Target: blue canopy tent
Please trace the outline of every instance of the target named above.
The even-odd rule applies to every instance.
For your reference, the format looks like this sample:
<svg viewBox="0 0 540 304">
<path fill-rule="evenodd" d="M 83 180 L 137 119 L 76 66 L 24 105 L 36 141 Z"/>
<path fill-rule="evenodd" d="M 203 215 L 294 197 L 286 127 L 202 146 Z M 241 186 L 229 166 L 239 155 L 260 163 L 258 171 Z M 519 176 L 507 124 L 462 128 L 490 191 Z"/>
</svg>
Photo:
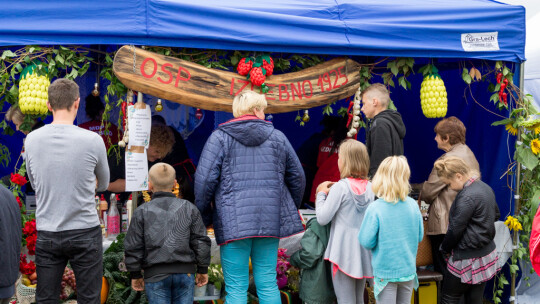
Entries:
<svg viewBox="0 0 540 304">
<path fill-rule="evenodd" d="M 436 58 L 501 60 L 518 63 L 524 62 L 525 24 L 525 8 L 487 0 L 456 2 L 440 0 L 420 0 L 401 2 L 390 0 L 324 0 L 318 1 L 296 0 L 267 0 L 250 2 L 214 0 L 187 1 L 169 0 L 68 1 L 64 0 L 32 1 L 5 1 L 0 12 L 0 46 L 78 44 L 131 44 L 316 54 L 334 54 L 356 56 L 382 56 Z M 460 101 L 450 105 L 449 114 L 461 117 L 469 128 L 469 138 L 476 140 L 470 145 L 479 144 L 476 154 L 485 154 L 485 158 L 479 156 L 484 177 L 496 190 L 499 200 L 506 201 L 509 196 L 505 180 L 499 179 L 509 161 L 506 139 L 503 133 L 488 128 L 491 122 L 498 119 L 464 102 L 459 92 L 464 89 L 455 71 L 448 70 L 447 85 L 453 86 L 449 79 L 457 79 L 458 90 L 449 89 L 450 102 Z M 431 164 L 427 164 L 425 155 L 416 150 L 422 146 L 433 159 L 440 153 L 427 138 L 432 139 L 433 120 L 408 118 L 419 116 L 418 102 L 408 102 L 419 99 L 417 94 L 396 89 L 391 97 L 408 122 L 409 132 L 405 142 L 411 164 L 415 170 L 412 179 L 418 183 L 428 175 Z M 467 48 L 466 34 L 488 33 L 487 37 L 495 37 L 495 46 L 488 50 Z M 294 126 L 286 126 L 286 131 L 290 130 L 289 136 L 313 132 L 306 128 L 299 130 Z M 471 135 L 474 126 L 481 126 L 482 131 Z M 491 142 L 489 146 L 482 145 L 480 139 Z M 478 95 L 488 91 L 484 89 L 478 89 Z M 511 209 L 502 207 L 504 214 Z"/>
<path fill-rule="evenodd" d="M 41 1 L 4 1 L 0 15 L 0 45 L 61 44 L 131 44 L 296 53 L 378 56 L 472 58 L 518 62 L 524 61 L 525 23 L 525 9 L 520 6 L 513 6 L 488 0 L 478 0 L 457 2 L 440 0 L 419 0 L 398 2 L 391 0 L 320 0 L 316 1 L 294 0 L 233 1 L 213 0 L 184 1 L 180 0 L 147 0 L 143 1 L 121 0 L 73 1 L 63 0 Z M 499 50 L 467 52 L 463 48 L 461 41 L 462 33 L 498 33 Z"/>
<path fill-rule="evenodd" d="M 517 63 L 524 61 L 525 24 L 525 11 L 523 7 L 509 5 L 487 0 L 456 2 L 437 0 L 408 1 L 401 3 L 391 0 L 336 1 L 268 0 L 245 3 L 218 0 L 180 1 L 149 0 L 145 1 L 73 1 L 59 0 L 46 2 L 33 0 L 24 2 L 6 1 L 0 14 L 0 42 L 1 46 L 76 44 L 131 44 L 299 53 L 312 53 L 360 56 L 380 56 L 502 60 Z M 498 191 L 498 197 L 507 201 L 506 181 L 501 182 L 499 178 L 508 162 L 505 139 L 501 133 L 487 130 L 474 136 L 469 131 L 469 138 L 488 138 L 492 146 L 479 145 L 476 154 L 485 154 L 486 158 L 479 157 L 486 180 Z M 406 143 L 410 150 L 422 147 L 437 155 L 421 131 L 429 130 L 428 138 L 432 137 L 432 120 L 426 120 L 427 125 L 411 120 Z M 465 50 L 462 36 L 469 33 L 495 33 L 499 50 Z M 453 111 L 451 105 L 449 112 L 462 118 L 470 129 L 472 124 L 486 128 L 494 118 L 484 118 L 485 112 L 473 113 L 470 103 L 462 110 Z M 409 102 L 412 93 L 396 91 L 391 97 L 405 118 L 419 116 L 418 103 Z M 413 181 L 419 181 L 426 176 L 429 166 L 422 155 L 417 162 L 414 155 L 408 155 L 413 166 L 418 169 L 413 174 Z M 463 99 L 458 95 L 449 101 Z M 413 107 L 413 113 L 407 113 Z"/>
<path fill-rule="evenodd" d="M 468 128 L 468 143 L 478 158 L 484 180 L 494 188 L 503 216 L 510 213 L 512 197 L 505 178 L 500 179 L 512 157 L 513 145 L 502 128 L 489 127 L 492 122 L 500 119 L 477 106 L 470 98 L 465 101 L 463 92 L 466 86 L 461 79 L 457 61 L 467 59 L 501 60 L 518 64 L 525 60 L 525 8 L 487 0 L 452 1 L 440 0 L 416 0 L 406 1 L 384 0 L 272 0 L 250 1 L 216 0 L 115 0 L 77 1 L 61 0 L 41 1 L 37 0 L 21 1 L 4 0 L 0 14 L 0 46 L 84 44 L 82 45 L 121 45 L 125 44 L 312 54 L 387 57 L 446 58 L 439 61 L 449 68 L 440 70 L 448 88 L 449 106 L 448 115 L 458 116 Z M 435 120 L 427 119 L 421 113 L 418 93 L 421 74 L 412 76 L 413 89 L 408 91 L 398 88 L 392 90 L 392 99 L 403 116 L 408 129 L 405 141 L 405 150 L 413 171 L 412 182 L 423 182 L 427 177 L 434 161 L 441 153 L 432 140 Z M 274 124 L 286 133 L 296 149 L 318 129 L 316 121 L 320 119 L 320 114 L 311 111 L 312 122 L 303 128 L 293 123 L 295 114 L 274 115 Z M 206 120 L 188 143 L 198 153 L 214 125 Z M 477 100 L 490 109 L 487 86 L 479 84 L 472 87 Z"/>
</svg>

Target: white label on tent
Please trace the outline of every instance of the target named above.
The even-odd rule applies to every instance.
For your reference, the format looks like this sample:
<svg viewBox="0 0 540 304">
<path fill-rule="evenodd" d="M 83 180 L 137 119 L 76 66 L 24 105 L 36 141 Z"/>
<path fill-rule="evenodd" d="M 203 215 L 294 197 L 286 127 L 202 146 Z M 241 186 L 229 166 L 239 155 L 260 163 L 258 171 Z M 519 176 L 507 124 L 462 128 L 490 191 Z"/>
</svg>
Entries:
<svg viewBox="0 0 540 304">
<path fill-rule="evenodd" d="M 486 32 L 484 33 L 465 33 L 461 34 L 461 41 L 463 49 L 468 52 L 491 51 L 499 51 L 498 36 L 498 32 Z"/>
<path fill-rule="evenodd" d="M 148 190 L 148 167 L 146 151 L 145 149 L 144 153 L 137 153 L 126 151 L 125 156 L 125 174 L 126 178 L 125 191 L 129 192 L 134 191 Z"/>
</svg>

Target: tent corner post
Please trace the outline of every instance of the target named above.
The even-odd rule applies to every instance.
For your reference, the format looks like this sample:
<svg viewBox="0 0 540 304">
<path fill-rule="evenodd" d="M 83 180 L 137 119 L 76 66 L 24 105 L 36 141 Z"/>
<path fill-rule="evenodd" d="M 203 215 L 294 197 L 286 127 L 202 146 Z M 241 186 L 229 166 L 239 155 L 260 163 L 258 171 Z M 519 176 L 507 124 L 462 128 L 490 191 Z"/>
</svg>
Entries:
<svg viewBox="0 0 540 304">
<path fill-rule="evenodd" d="M 517 162 L 516 165 L 517 166 L 516 173 L 516 184 L 514 200 L 514 217 L 519 213 L 521 206 L 520 186 L 521 172 L 521 163 Z M 518 96 L 518 100 L 523 100 L 524 76 L 524 62 L 520 64 L 519 87 Z M 515 288 L 516 286 L 516 272 L 513 272 L 511 279 L 510 294 L 511 304 L 515 304 L 515 300 L 516 292 Z M 517 249 L 519 240 L 517 231 L 513 233 L 513 254 Z M 518 128 L 517 138 L 521 138 L 521 127 Z"/>
</svg>

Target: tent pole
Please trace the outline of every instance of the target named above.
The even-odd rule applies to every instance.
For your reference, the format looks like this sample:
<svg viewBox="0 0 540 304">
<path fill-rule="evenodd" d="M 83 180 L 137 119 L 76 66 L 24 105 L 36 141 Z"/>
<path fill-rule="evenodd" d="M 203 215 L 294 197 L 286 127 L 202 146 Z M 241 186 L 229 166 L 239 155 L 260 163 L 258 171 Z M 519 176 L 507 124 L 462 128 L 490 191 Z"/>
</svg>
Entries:
<svg viewBox="0 0 540 304">
<path fill-rule="evenodd" d="M 520 184 L 521 165 L 518 161 L 517 165 L 516 176 L 516 183 L 514 199 L 514 217 L 519 213 L 521 207 Z M 520 101 L 523 100 L 524 78 L 524 63 L 521 63 L 520 66 L 519 85 L 518 98 Z M 513 273 L 511 279 L 510 302 L 512 304 L 516 303 L 515 299 L 515 295 L 516 277 L 517 273 Z M 518 232 L 514 230 L 513 237 L 513 252 L 517 250 L 518 246 Z M 519 140 L 521 137 L 521 128 L 522 127 L 518 128 L 517 139 Z"/>
</svg>

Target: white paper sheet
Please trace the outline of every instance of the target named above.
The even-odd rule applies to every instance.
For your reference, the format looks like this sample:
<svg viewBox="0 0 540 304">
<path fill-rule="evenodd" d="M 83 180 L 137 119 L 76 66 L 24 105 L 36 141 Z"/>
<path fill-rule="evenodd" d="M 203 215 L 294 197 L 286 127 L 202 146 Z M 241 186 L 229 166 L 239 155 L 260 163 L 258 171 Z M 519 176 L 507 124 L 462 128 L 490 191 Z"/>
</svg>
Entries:
<svg viewBox="0 0 540 304">
<path fill-rule="evenodd" d="M 134 153 L 126 150 L 125 159 L 125 164 L 126 188 L 126 192 L 148 190 L 148 165 L 146 151 L 145 149 L 144 153 Z"/>
<path fill-rule="evenodd" d="M 148 149 L 150 137 L 151 125 L 151 109 L 147 104 L 145 109 L 136 109 L 131 104 L 128 108 L 128 125 L 129 135 L 128 148 L 131 148 L 131 146 L 143 146 Z"/>
</svg>

